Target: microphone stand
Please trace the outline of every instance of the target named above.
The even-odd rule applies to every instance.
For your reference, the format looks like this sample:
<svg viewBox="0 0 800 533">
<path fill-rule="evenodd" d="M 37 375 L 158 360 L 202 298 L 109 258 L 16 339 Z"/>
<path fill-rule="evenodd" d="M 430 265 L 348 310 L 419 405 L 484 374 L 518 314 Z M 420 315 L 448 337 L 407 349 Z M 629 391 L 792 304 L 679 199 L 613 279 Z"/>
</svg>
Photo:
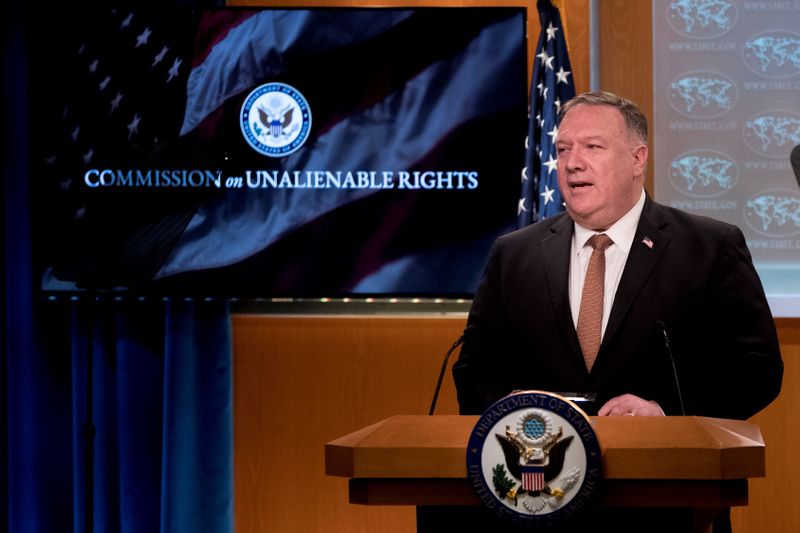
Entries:
<svg viewBox="0 0 800 533">
<path fill-rule="evenodd" d="M 431 405 L 428 414 L 429 416 L 433 415 L 444 376 L 449 358 L 452 353 L 465 339 L 468 333 L 476 327 L 472 325 L 466 328 L 463 333 L 452 345 L 447 351 L 442 364 Z"/>
<path fill-rule="evenodd" d="M 686 414 L 678 375 L 674 357 L 671 348 L 666 326 L 663 321 L 657 321 L 656 324 L 658 327 L 662 336 L 665 349 L 671 364 L 675 386 L 681 411 L 681 415 L 685 416 Z"/>
</svg>

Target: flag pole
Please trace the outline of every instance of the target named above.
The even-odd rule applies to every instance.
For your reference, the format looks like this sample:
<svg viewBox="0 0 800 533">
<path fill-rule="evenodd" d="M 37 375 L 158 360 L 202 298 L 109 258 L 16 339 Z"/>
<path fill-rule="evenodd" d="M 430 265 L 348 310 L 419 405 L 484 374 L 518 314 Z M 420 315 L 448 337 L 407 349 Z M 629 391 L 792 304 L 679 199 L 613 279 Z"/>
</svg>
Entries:
<svg viewBox="0 0 800 533">
<path fill-rule="evenodd" d="M 595 91 L 600 89 L 600 39 L 599 16 L 599 0 L 590 0 L 589 7 L 589 57 L 590 79 L 590 90 Z"/>
</svg>

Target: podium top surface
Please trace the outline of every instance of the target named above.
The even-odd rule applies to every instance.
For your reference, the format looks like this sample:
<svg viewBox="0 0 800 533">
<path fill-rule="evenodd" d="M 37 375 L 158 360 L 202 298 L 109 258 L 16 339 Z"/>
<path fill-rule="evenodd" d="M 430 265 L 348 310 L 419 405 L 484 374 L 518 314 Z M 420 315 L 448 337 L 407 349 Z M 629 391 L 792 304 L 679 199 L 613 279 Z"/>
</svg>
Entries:
<svg viewBox="0 0 800 533">
<path fill-rule="evenodd" d="M 607 479 L 652 479 L 719 480 L 765 476 L 765 447 L 760 431 L 755 424 L 744 421 L 699 417 L 591 417 L 592 423 L 599 440 L 603 457 L 603 476 Z M 397 415 L 326 443 L 326 471 L 328 475 L 352 478 L 466 478 L 466 448 L 471 432 L 479 417 L 448 415 L 431 416 L 415 415 Z"/>
</svg>

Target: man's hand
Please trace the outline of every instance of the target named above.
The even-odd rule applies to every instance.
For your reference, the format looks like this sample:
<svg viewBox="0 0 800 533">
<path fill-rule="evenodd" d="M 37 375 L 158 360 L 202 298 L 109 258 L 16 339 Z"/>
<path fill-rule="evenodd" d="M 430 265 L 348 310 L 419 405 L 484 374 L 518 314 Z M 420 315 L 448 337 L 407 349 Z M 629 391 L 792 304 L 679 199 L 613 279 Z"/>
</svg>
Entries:
<svg viewBox="0 0 800 533">
<path fill-rule="evenodd" d="M 598 412 L 598 416 L 664 416 L 664 413 L 660 406 L 655 401 L 646 400 L 631 394 L 626 394 L 613 398 L 604 404 Z"/>
</svg>

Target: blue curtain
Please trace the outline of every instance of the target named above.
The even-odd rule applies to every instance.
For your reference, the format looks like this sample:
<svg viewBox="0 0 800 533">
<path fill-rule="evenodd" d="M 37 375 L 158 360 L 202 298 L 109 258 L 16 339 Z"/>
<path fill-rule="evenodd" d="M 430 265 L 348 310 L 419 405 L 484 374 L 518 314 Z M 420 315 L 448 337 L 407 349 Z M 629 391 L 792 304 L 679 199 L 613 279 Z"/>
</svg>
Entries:
<svg viewBox="0 0 800 533">
<path fill-rule="evenodd" d="M 8 530 L 12 532 L 53 531 L 87 531 L 87 515 L 93 532 L 180 532 L 185 531 L 228 532 L 233 530 L 231 344 L 227 302 L 221 301 L 83 299 L 34 302 L 29 328 L 8 332 L 8 435 L 9 467 Z M 18 314 L 14 322 L 20 326 L 23 318 Z"/>
<path fill-rule="evenodd" d="M 138 301 L 102 300 L 69 302 L 72 373 L 72 469 L 75 531 L 85 530 L 87 464 L 85 460 L 87 444 L 86 423 L 90 404 L 95 428 L 93 476 L 94 530 L 132 532 L 232 531 L 232 449 L 231 342 L 227 302 L 221 301 L 170 300 Z M 92 375 L 92 387 L 86 387 L 90 371 Z"/>
<path fill-rule="evenodd" d="M 2 285 L 0 289 L 0 384 L 2 474 L 0 528 L 13 533 L 82 531 L 115 532 L 233 532 L 232 367 L 230 314 L 227 301 L 114 298 L 87 294 L 77 298 L 42 299 L 36 292 L 32 261 L 26 135 L 25 65 L 22 59 L 21 0 L 3 2 L 3 90 Z"/>
</svg>

